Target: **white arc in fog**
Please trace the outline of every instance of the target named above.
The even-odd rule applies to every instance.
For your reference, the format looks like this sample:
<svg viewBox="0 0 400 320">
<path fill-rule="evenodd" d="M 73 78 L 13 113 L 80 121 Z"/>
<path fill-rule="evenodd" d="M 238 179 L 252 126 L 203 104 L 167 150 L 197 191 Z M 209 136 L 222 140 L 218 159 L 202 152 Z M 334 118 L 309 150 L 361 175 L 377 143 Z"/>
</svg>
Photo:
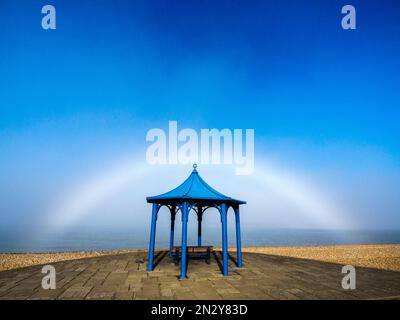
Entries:
<svg viewBox="0 0 400 320">
<path fill-rule="evenodd" d="M 107 173 L 102 173 L 96 178 L 77 187 L 74 193 L 68 196 L 52 210 L 48 221 L 50 226 L 63 227 L 76 223 L 85 216 L 93 212 L 97 205 L 117 192 L 133 181 L 137 180 L 145 175 L 149 173 L 149 166 L 144 164 L 139 164 L 135 161 L 131 161 L 130 163 L 110 169 Z"/>
<path fill-rule="evenodd" d="M 342 208 L 338 208 L 337 204 L 330 200 L 323 192 L 319 191 L 308 182 L 292 173 L 271 164 L 267 164 L 257 168 L 254 178 L 266 187 L 268 187 L 281 196 L 289 201 L 299 209 L 298 215 L 303 215 L 317 226 L 331 228 L 351 228 L 353 223 L 350 221 L 350 217 L 346 215 Z"/>
<path fill-rule="evenodd" d="M 272 190 L 297 208 L 296 215 L 304 216 L 316 226 L 327 228 L 351 228 L 348 215 L 344 216 L 344 212 L 341 208 L 337 208 L 335 204 L 327 199 L 326 195 L 311 186 L 308 181 L 295 175 L 284 169 L 270 164 L 264 161 L 262 166 L 259 161 L 255 173 L 250 176 L 241 176 L 240 190 L 236 191 L 240 199 L 244 199 L 257 197 L 258 204 L 263 203 L 269 199 L 264 199 L 268 189 Z M 112 197 L 117 191 L 131 185 L 138 180 L 137 191 L 147 187 L 141 183 L 145 180 L 154 179 L 154 176 L 161 177 L 171 176 L 172 169 L 177 170 L 185 166 L 152 166 L 142 162 L 132 161 L 128 164 L 119 166 L 101 174 L 96 178 L 77 187 L 75 192 L 66 198 L 52 211 L 50 220 L 52 225 L 56 225 L 64 228 L 77 222 L 82 218 L 95 212 L 96 207 L 106 199 Z M 209 168 L 216 177 L 224 174 L 220 168 Z M 251 186 L 246 186 L 246 182 L 257 182 L 261 190 L 255 190 Z M 249 202 L 247 207 L 257 204 Z M 239 178 L 232 174 L 232 179 Z M 131 196 L 135 196 L 134 188 Z M 224 178 L 229 180 L 229 174 Z M 141 198 L 136 201 L 146 201 Z M 273 217 L 274 212 L 268 213 Z"/>
</svg>

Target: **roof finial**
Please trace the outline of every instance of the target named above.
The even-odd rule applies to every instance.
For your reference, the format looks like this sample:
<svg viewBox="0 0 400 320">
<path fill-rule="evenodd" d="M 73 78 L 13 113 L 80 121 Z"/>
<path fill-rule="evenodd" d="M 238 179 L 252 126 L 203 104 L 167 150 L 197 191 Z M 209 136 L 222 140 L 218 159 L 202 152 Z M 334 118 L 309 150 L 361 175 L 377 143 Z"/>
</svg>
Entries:
<svg viewBox="0 0 400 320">
<path fill-rule="evenodd" d="M 193 165 L 194 170 L 195 169 L 197 168 L 197 164 L 195 162 Z"/>
</svg>

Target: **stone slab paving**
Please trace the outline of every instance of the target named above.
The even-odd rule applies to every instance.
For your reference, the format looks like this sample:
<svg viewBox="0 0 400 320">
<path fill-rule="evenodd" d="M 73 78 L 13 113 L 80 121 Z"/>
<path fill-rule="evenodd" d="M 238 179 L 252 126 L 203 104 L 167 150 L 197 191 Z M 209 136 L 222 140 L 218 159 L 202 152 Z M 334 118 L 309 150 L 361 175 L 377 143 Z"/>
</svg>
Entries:
<svg viewBox="0 0 400 320">
<path fill-rule="evenodd" d="M 400 272 L 363 268 L 356 268 L 356 290 L 344 290 L 341 286 L 342 275 L 341 265 L 301 259 L 251 253 L 243 253 L 244 268 L 240 270 L 235 266 L 234 259 L 229 260 L 230 276 L 223 277 L 220 270 L 221 252 L 215 252 L 209 265 L 203 260 L 190 260 L 188 267 L 188 279 L 183 281 L 178 279 L 180 265 L 175 265 L 166 252 L 159 251 L 156 260 L 156 266 L 153 272 L 147 272 L 147 253 L 132 253 L 59 262 L 53 264 L 57 271 L 56 282 L 58 287 L 54 290 L 45 290 L 40 286 L 43 275 L 41 271 L 42 265 L 0 272 L 0 299 L 154 299 L 355 299 L 400 298 Z"/>
</svg>

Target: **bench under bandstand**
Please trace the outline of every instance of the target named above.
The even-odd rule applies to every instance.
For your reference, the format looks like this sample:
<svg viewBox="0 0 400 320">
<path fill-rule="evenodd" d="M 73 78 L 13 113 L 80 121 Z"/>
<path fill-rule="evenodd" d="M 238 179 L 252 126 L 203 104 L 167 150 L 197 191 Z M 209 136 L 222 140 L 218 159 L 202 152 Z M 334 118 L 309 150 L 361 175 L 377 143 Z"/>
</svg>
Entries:
<svg viewBox="0 0 400 320">
<path fill-rule="evenodd" d="M 234 210 L 236 226 L 237 266 L 241 269 L 242 265 L 241 240 L 240 225 L 240 217 L 239 206 L 246 203 L 245 201 L 237 200 L 222 194 L 211 187 L 201 178 L 196 169 L 197 165 L 193 165 L 193 170 L 190 176 L 180 185 L 176 188 L 166 193 L 157 196 L 147 197 L 146 199 L 148 203 L 152 203 L 152 213 L 150 239 L 148 261 L 148 271 L 153 271 L 154 265 L 154 252 L 156 232 L 156 225 L 159 209 L 163 206 L 168 207 L 171 215 L 170 242 L 170 254 L 172 257 L 174 245 L 174 231 L 175 219 L 177 212 L 181 211 L 182 229 L 181 254 L 180 253 L 181 268 L 180 275 L 181 279 L 185 279 L 187 272 L 187 226 L 190 209 L 196 212 L 198 220 L 198 246 L 201 247 L 201 238 L 202 218 L 205 211 L 209 208 L 215 208 L 219 210 L 222 227 L 222 243 L 223 273 L 224 277 L 228 275 L 228 252 L 227 229 L 227 212 L 230 206 Z"/>
</svg>

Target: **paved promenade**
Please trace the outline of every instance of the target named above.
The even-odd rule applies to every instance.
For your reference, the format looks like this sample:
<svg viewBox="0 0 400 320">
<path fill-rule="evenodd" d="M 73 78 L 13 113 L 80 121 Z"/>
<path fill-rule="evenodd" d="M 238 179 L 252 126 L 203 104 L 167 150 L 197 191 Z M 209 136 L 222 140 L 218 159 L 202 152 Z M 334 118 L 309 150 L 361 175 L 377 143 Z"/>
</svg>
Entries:
<svg viewBox="0 0 400 320">
<path fill-rule="evenodd" d="M 179 266 L 175 265 L 166 251 L 158 251 L 156 258 L 156 267 L 152 273 L 147 272 L 147 253 L 133 253 L 82 259 L 54 263 L 57 274 L 55 290 L 45 290 L 41 288 L 41 281 L 44 276 L 41 272 L 41 266 L 36 266 L 0 272 L 0 299 L 353 299 L 400 298 L 400 272 L 361 268 L 356 268 L 356 290 L 343 290 L 341 285 L 342 276 L 341 265 L 300 259 L 251 253 L 243 253 L 244 266 L 242 270 L 236 269 L 233 257 L 229 262 L 230 275 L 226 277 L 221 276 L 221 252 L 215 252 L 209 266 L 203 260 L 189 261 L 188 270 L 188 279 L 184 281 L 178 280 Z"/>
</svg>

